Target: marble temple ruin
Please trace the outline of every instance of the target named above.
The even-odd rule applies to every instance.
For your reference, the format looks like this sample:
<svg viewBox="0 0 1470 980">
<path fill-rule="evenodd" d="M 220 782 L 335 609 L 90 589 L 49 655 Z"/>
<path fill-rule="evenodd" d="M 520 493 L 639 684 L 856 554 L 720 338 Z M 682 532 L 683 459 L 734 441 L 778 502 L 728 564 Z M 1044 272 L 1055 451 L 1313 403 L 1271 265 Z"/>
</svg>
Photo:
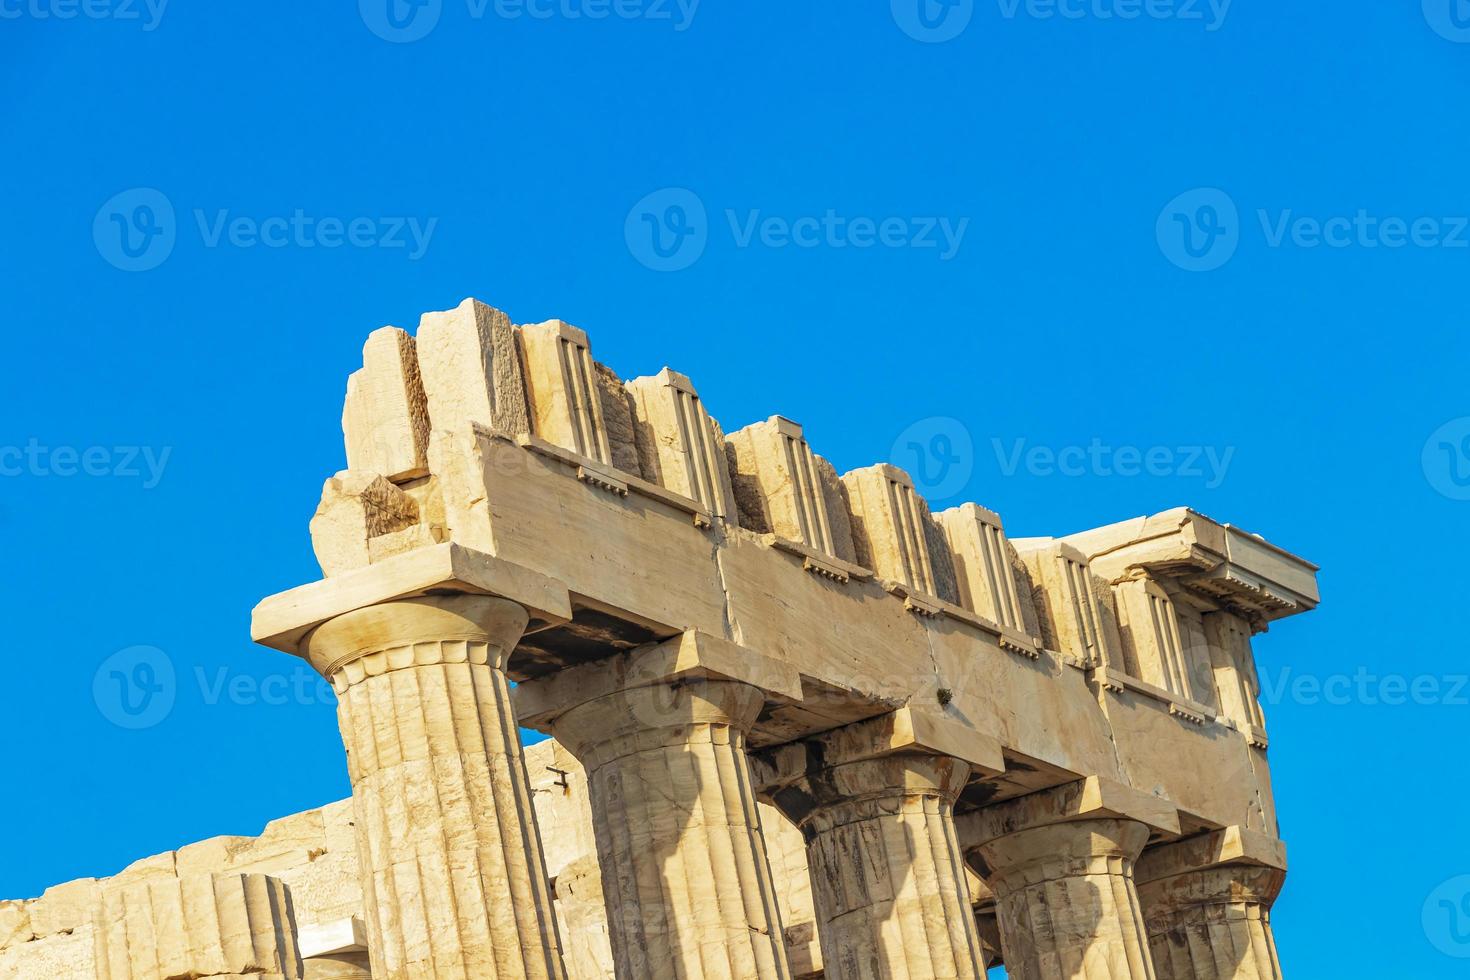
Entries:
<svg viewBox="0 0 1470 980">
<path fill-rule="evenodd" d="M 974 980 L 999 963 L 1014 980 L 1264 980 L 1281 977 L 1269 911 L 1286 877 L 1251 639 L 1275 620 L 1317 605 L 1316 567 L 1257 536 L 1183 508 L 1054 538 L 1008 538 L 1000 515 L 970 502 L 935 514 L 904 471 L 884 463 L 839 475 L 796 423 L 778 415 L 726 435 L 688 377 L 669 369 L 626 382 L 593 358 L 588 334 L 560 320 L 516 327 L 504 313 L 473 300 L 423 317 L 416 335 L 389 326 L 370 333 L 343 407 L 347 468 L 328 479 L 309 530 L 324 577 L 262 601 L 253 612 L 253 639 L 308 663 L 334 687 L 352 799 L 273 821 L 259 837 L 219 837 L 139 861 L 113 877 L 57 884 L 35 900 L 0 902 L 0 979 L 411 978 L 574 980 Z M 521 728 L 552 737 L 524 747 Z"/>
</svg>

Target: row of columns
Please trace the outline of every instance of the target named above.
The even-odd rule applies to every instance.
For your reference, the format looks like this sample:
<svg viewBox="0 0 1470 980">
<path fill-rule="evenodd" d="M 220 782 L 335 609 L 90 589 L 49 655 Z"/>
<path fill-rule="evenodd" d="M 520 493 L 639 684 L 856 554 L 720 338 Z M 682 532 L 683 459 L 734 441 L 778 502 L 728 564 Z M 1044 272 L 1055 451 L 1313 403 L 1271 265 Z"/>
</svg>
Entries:
<svg viewBox="0 0 1470 980">
<path fill-rule="evenodd" d="M 1003 961 L 1014 980 L 1250 980 L 1280 977 L 1268 917 L 1282 873 L 1261 861 L 1270 844 L 1221 841 L 1168 845 L 1139 862 L 1153 830 L 1178 833 L 1151 798 L 1094 779 L 983 808 L 955 821 L 954 806 L 971 774 L 996 775 L 1005 769 L 999 746 L 968 728 L 905 710 L 775 749 L 752 752 L 746 741 L 768 702 L 800 699 L 800 680 L 790 668 L 724 641 L 695 633 L 521 684 L 512 695 L 505 666 L 529 620 L 524 608 L 504 598 L 459 594 L 384 602 L 334 617 L 304 637 L 300 652 L 334 685 L 351 776 L 373 976 L 380 978 L 564 978 L 552 902 L 517 731 L 518 721 L 552 732 L 586 769 L 617 976 L 622 980 L 786 980 L 791 977 L 756 805 L 765 798 L 801 829 L 807 848 L 826 976 L 832 980 L 979 980 L 989 964 L 966 881 L 967 864 L 993 892 Z"/>
</svg>

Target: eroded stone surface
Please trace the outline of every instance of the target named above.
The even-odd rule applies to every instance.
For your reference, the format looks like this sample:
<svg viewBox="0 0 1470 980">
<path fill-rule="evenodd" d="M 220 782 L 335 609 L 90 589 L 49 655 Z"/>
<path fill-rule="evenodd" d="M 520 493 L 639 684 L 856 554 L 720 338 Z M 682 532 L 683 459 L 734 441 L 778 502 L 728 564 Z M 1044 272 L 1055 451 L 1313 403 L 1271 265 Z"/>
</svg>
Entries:
<svg viewBox="0 0 1470 980">
<path fill-rule="evenodd" d="M 218 838 L 140 861 L 111 879 L 68 882 L 31 901 L 0 903 L 0 978 L 95 976 L 93 909 L 107 887 L 173 887 L 188 874 L 273 874 L 292 890 L 300 936 L 328 945 L 303 958 L 306 976 L 380 976 L 564 976 L 612 976 L 968 976 L 999 953 L 1016 977 L 1268 976 L 1275 967 L 1268 909 L 1283 870 L 1252 639 L 1273 621 L 1317 605 L 1316 567 L 1242 531 L 1184 508 L 1054 538 L 1007 540 L 999 516 L 971 503 L 935 516 L 903 472 L 885 464 L 839 474 L 794 424 L 776 416 L 728 436 L 689 378 L 670 371 L 625 383 L 593 358 L 587 334 L 558 320 L 517 328 L 504 313 L 473 300 L 423 318 L 416 337 L 390 327 L 371 333 L 342 414 L 348 468 L 329 480 L 310 531 L 326 578 L 261 602 L 252 627 L 260 642 L 307 658 L 336 686 L 355 800 L 277 821 L 258 838 Z M 752 752 L 811 798 L 780 816 L 740 785 Z M 560 734 L 591 769 L 553 742 L 522 761 L 515 711 L 528 723 Z M 955 847 L 980 860 L 988 888 L 948 871 Z M 930 780 L 856 778 L 907 766 L 933 769 Z M 679 718 L 703 690 L 726 716 Z M 616 723 L 588 705 L 631 695 Z M 1129 870 L 1135 858 L 1145 873 L 1141 912 Z M 361 918 L 362 942 L 327 939 Z M 425 618 L 425 607 L 478 609 L 475 614 Z M 1208 947 L 1215 972 L 1179 952 Z M 1001 936 L 985 943 L 970 907 Z M 663 672 L 655 679 L 629 674 L 629 663 Z"/>
</svg>

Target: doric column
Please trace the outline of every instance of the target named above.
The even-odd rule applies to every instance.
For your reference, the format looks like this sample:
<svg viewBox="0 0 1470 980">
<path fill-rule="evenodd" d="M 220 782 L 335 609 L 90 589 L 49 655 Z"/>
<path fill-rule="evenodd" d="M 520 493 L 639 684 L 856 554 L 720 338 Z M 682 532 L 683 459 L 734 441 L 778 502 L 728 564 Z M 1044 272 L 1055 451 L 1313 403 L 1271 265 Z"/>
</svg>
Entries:
<svg viewBox="0 0 1470 980">
<path fill-rule="evenodd" d="M 1135 863 L 1153 831 L 1178 833 L 1177 814 L 1163 802 L 1106 780 L 1093 778 L 987 807 L 963 817 L 961 833 L 969 859 L 995 895 L 1005 966 L 1012 980 L 1155 980 L 1133 875 Z"/>
<path fill-rule="evenodd" d="M 828 980 L 975 980 L 983 975 L 982 953 L 953 820 L 953 806 L 973 768 L 996 773 L 1003 768 L 999 746 L 965 726 L 904 710 L 765 753 L 757 766 L 765 795 L 801 829 L 806 840 L 824 966 Z"/>
<path fill-rule="evenodd" d="M 1270 910 L 1285 880 L 1285 853 L 1280 841 L 1237 826 L 1180 842 L 1148 849 L 1138 864 L 1139 889 L 1152 956 L 1159 980 L 1282 980 L 1270 918 Z"/>
<path fill-rule="evenodd" d="M 104 886 L 93 914 L 96 977 L 100 980 L 156 980 L 163 977 L 220 978 L 252 978 L 256 980 L 298 980 L 304 973 L 296 942 L 296 925 L 288 888 L 279 880 L 259 874 L 214 875 L 198 874 Z"/>
<path fill-rule="evenodd" d="M 505 672 L 506 662 L 527 624 L 528 612 L 519 604 L 494 596 L 458 594 L 383 602 L 340 615 L 313 630 L 302 643 L 301 653 L 333 684 L 352 785 L 368 940 L 374 976 L 384 980 L 407 978 L 563 978 L 551 899 Z"/>
<path fill-rule="evenodd" d="M 793 670 L 722 640 L 690 632 L 674 640 L 520 685 L 515 693 L 521 720 L 553 734 L 585 767 L 617 976 L 623 980 L 785 980 L 790 976 L 747 756 L 746 737 L 769 697 L 799 697 L 799 681 Z"/>
</svg>

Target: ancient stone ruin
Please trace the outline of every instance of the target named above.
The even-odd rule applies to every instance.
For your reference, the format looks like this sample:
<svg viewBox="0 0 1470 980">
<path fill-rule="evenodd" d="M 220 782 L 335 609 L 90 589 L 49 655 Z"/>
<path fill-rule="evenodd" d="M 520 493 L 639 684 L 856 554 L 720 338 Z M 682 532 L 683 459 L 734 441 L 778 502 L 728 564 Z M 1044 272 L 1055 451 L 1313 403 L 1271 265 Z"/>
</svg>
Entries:
<svg viewBox="0 0 1470 980">
<path fill-rule="evenodd" d="M 934 514 L 904 471 L 883 463 L 839 475 L 796 422 L 777 416 L 726 435 L 688 377 L 671 370 L 625 382 L 593 358 L 587 334 L 561 321 L 519 326 L 479 301 L 424 316 L 415 336 L 389 326 L 370 334 L 343 408 L 347 468 L 328 479 L 310 529 L 324 578 L 261 601 L 252 618 L 256 641 L 307 661 L 334 686 L 353 798 L 271 823 L 260 838 L 218 838 L 140 861 L 114 877 L 58 884 L 36 900 L 0 903 L 0 977 L 153 980 L 203 977 L 708 980 L 977 978 L 998 962 L 1017 980 L 1251 980 L 1280 977 L 1269 912 L 1285 878 L 1251 636 L 1317 604 L 1316 567 L 1249 533 L 1183 508 L 1057 538 L 1008 539 L 1000 515 L 972 503 Z M 554 737 L 525 749 L 520 726 Z"/>
</svg>

